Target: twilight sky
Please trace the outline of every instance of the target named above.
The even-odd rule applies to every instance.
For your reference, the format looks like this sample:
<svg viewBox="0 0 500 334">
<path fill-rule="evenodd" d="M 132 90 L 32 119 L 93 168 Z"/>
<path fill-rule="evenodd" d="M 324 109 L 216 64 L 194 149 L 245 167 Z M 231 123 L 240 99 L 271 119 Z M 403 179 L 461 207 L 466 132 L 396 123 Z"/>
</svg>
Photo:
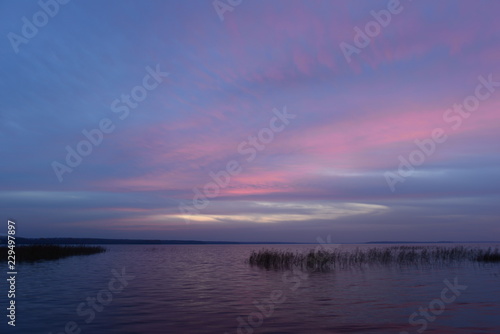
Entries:
<svg viewBox="0 0 500 334">
<path fill-rule="evenodd" d="M 48 16 L 37 1 L 0 1 L 0 127 L 0 220 L 16 219 L 18 235 L 30 237 L 73 236 L 88 237 L 312 242 L 330 235 L 333 242 L 360 242 L 376 240 L 456 240 L 483 241 L 500 239 L 500 20 L 500 2 L 483 0 L 358 1 L 264 0 L 219 0 L 175 1 L 118 1 L 42 0 Z"/>
</svg>

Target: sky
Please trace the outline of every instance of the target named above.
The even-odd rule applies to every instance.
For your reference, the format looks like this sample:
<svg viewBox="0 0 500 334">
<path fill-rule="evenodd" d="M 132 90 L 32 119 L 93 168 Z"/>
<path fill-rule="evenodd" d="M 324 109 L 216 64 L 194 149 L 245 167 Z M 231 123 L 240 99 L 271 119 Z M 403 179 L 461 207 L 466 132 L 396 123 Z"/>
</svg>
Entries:
<svg viewBox="0 0 500 334">
<path fill-rule="evenodd" d="M 0 5 L 0 179 L 0 216 L 6 233 L 8 219 L 15 220 L 19 237 L 81 237 L 248 241 L 313 242 L 329 237 L 332 242 L 401 241 L 500 241 L 500 62 L 500 2 L 484 0 L 354 1 L 287 0 L 105 1 L 53 0 L 29 1 L 1 0 Z"/>
</svg>

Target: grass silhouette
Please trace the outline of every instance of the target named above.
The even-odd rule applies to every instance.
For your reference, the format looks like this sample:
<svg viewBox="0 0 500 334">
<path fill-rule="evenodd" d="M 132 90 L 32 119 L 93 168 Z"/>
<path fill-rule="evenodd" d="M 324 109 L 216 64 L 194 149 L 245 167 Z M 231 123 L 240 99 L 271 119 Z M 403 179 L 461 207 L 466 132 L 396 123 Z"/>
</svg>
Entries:
<svg viewBox="0 0 500 334">
<path fill-rule="evenodd" d="M 351 251 L 347 251 L 338 249 L 326 250 L 311 250 L 305 253 L 287 251 L 271 249 L 265 249 L 257 252 L 253 251 L 248 260 L 248 264 L 270 269 L 288 269 L 294 267 L 299 267 L 303 269 L 316 270 L 327 270 L 337 268 L 347 268 L 352 266 L 368 264 L 443 264 L 466 261 L 479 262 L 500 262 L 500 254 L 499 250 L 490 248 L 486 249 L 475 248 L 471 248 L 460 246 L 450 248 L 446 247 L 406 246 L 395 246 L 383 248 L 357 249 Z"/>
</svg>

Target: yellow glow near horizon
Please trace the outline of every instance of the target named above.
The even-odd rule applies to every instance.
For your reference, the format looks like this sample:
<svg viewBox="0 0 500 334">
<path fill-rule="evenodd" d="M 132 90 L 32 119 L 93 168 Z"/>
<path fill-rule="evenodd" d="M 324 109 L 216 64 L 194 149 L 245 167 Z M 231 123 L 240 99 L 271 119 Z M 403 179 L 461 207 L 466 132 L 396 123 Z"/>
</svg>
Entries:
<svg viewBox="0 0 500 334">
<path fill-rule="evenodd" d="M 245 202 L 243 206 L 242 210 L 247 211 L 256 211 L 256 213 L 242 214 L 234 214 L 230 213 L 226 214 L 204 214 L 202 209 L 197 215 L 158 215 L 157 219 L 189 219 L 190 221 L 203 223 L 233 221 L 260 223 L 275 223 L 291 221 L 322 220 L 331 220 L 349 216 L 364 214 L 378 214 L 390 209 L 385 206 L 372 204 L 358 203 L 330 203 L 324 204 L 301 202 L 294 203 L 276 202 Z M 270 209 L 276 211 L 288 211 L 287 213 L 279 212 L 259 212 L 263 209 Z"/>
</svg>

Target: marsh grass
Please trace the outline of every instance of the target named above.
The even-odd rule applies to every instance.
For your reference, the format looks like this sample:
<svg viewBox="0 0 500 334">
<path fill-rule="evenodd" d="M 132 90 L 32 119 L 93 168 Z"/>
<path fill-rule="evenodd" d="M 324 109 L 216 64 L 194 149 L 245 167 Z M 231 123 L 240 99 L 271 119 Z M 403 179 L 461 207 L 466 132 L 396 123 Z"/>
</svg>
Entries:
<svg viewBox="0 0 500 334">
<path fill-rule="evenodd" d="M 344 251 L 339 249 L 325 250 L 310 250 L 309 252 L 303 253 L 271 249 L 265 249 L 257 252 L 253 251 L 248 260 L 248 264 L 270 269 L 289 269 L 295 267 L 309 270 L 320 271 L 371 264 L 385 265 L 390 264 L 410 265 L 429 264 L 434 264 L 441 265 L 467 261 L 476 262 L 500 262 L 500 253 L 498 249 L 490 249 L 470 248 L 462 246 L 447 248 L 449 247 L 403 246 L 395 246 L 383 248 L 357 249 L 350 251 Z"/>
<path fill-rule="evenodd" d="M 105 252 L 106 248 L 99 246 L 93 246 L 81 245 L 77 246 L 63 245 L 21 245 L 14 248 L 16 262 L 32 262 L 44 260 L 54 260 L 71 256 L 95 254 Z M 0 258 L 2 261 L 6 261 L 8 256 L 8 247 L 0 247 Z"/>
</svg>

